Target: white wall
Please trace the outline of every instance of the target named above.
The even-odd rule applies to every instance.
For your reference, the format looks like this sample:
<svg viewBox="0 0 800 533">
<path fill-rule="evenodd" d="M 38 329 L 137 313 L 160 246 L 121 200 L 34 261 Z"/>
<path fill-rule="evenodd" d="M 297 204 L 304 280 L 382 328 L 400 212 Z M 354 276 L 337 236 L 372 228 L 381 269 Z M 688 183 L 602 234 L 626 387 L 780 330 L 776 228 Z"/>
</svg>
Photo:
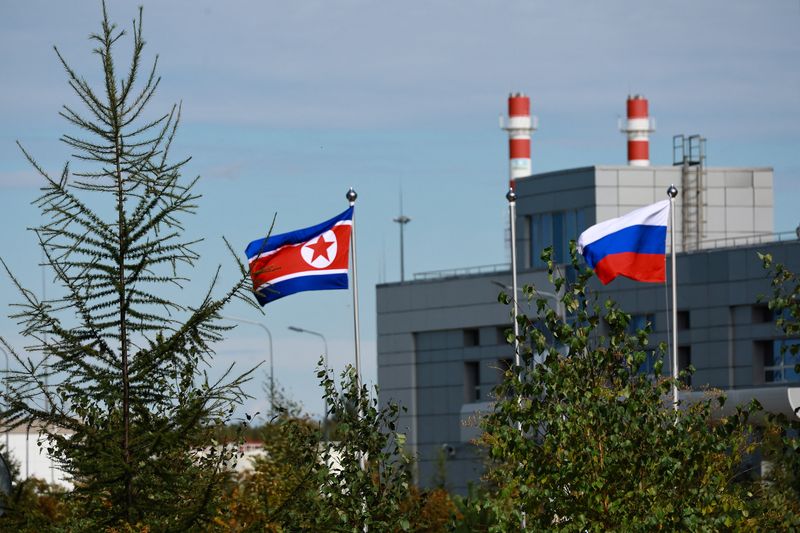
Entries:
<svg viewBox="0 0 800 533">
<path fill-rule="evenodd" d="M 23 429 L 17 429 L 7 433 L 0 433 L 0 442 L 6 445 L 10 453 L 10 460 L 17 463 L 21 480 L 31 477 L 39 478 L 51 483 L 58 483 L 71 489 L 72 485 L 67 479 L 65 474 L 56 468 L 55 464 L 46 453 L 44 441 L 42 447 L 38 446 L 39 435 L 38 430 L 33 429 L 28 433 Z"/>
</svg>

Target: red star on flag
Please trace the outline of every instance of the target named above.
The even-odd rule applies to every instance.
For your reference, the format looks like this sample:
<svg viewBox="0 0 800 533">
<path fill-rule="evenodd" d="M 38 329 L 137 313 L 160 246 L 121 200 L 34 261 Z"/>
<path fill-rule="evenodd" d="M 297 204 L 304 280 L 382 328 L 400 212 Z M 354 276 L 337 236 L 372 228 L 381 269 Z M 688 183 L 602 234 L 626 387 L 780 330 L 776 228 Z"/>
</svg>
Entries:
<svg viewBox="0 0 800 533">
<path fill-rule="evenodd" d="M 323 257 L 327 260 L 329 260 L 328 254 L 328 250 L 333 243 L 332 241 L 330 242 L 324 240 L 321 235 L 314 244 L 309 244 L 306 246 L 314 251 L 312 258 L 309 262 L 313 262 L 315 260 L 319 257 Z"/>
</svg>

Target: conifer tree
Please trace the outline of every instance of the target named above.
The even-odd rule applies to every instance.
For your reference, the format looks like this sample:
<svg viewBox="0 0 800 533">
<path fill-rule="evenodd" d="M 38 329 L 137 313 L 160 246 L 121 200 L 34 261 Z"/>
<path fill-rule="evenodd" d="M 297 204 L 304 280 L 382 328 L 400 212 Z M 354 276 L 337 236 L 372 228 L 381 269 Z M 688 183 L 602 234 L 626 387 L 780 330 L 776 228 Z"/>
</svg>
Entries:
<svg viewBox="0 0 800 533">
<path fill-rule="evenodd" d="M 133 23 L 131 60 L 120 77 L 114 49 L 128 34 L 111 23 L 104 4 L 101 31 L 89 36 L 102 69 L 103 83 L 95 88 L 69 65 L 56 47 L 70 86 L 82 103 L 82 109 L 64 106 L 60 113 L 75 130 L 60 137 L 73 152 L 73 167 L 67 162 L 59 176 L 52 176 L 22 147 L 23 152 L 45 183 L 36 202 L 44 222 L 34 230 L 58 296 L 42 301 L 10 274 L 22 297 L 14 317 L 29 344 L 23 353 L 2 340 L 19 367 L 6 377 L 10 386 L 3 418 L 11 427 L 41 427 L 41 443 L 73 480 L 76 489 L 67 494 L 75 511 L 73 529 L 96 530 L 121 524 L 141 524 L 155 531 L 190 530 L 213 514 L 216 495 L 228 463 L 235 459 L 235 447 L 213 446 L 213 437 L 244 397 L 241 386 L 249 373 L 231 377 L 231 368 L 218 380 L 211 380 L 206 373 L 215 343 L 227 327 L 219 322 L 221 309 L 235 297 L 250 301 L 245 276 L 223 292 L 216 288 L 217 275 L 202 291 L 192 287 L 197 302 L 189 306 L 173 300 L 189 282 L 185 273 L 199 258 L 192 241 L 183 237 L 183 218 L 195 211 L 198 195 L 192 191 L 197 179 L 185 181 L 180 175 L 188 159 L 172 159 L 170 151 L 180 118 L 180 105 L 160 116 L 148 117 L 146 110 L 159 84 L 156 56 L 151 68 L 143 70 L 142 12 Z"/>
</svg>

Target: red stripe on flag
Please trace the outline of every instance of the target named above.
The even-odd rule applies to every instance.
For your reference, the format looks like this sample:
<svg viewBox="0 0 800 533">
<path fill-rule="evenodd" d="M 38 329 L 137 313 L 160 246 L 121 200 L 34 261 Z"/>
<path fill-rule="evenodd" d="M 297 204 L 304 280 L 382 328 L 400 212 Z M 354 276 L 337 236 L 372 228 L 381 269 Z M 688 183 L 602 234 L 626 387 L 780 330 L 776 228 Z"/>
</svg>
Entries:
<svg viewBox="0 0 800 533">
<path fill-rule="evenodd" d="M 337 240 L 337 252 L 333 261 L 327 266 L 323 268 L 316 268 L 305 261 L 301 254 L 301 248 L 307 243 L 303 243 L 293 246 L 285 246 L 275 253 L 264 257 L 257 258 L 250 263 L 250 273 L 255 287 L 260 287 L 276 278 L 291 274 L 312 271 L 318 271 L 348 269 L 349 265 L 349 243 L 351 232 L 351 225 L 339 225 L 332 228 Z M 319 236 L 312 238 L 309 242 L 316 242 Z"/>
<path fill-rule="evenodd" d="M 630 252 L 607 255 L 595 267 L 595 271 L 602 284 L 607 284 L 619 275 L 641 282 L 664 282 L 666 278 L 666 270 L 665 255 L 659 254 L 642 254 Z"/>
</svg>

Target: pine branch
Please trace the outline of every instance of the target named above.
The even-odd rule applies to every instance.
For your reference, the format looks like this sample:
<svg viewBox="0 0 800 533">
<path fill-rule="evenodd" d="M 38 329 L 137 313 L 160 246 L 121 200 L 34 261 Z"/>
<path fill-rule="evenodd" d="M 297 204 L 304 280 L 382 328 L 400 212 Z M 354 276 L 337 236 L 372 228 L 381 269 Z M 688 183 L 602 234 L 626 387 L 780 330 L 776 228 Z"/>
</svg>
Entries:
<svg viewBox="0 0 800 533">
<path fill-rule="evenodd" d="M 170 286 L 180 289 L 194 278 L 182 272 L 201 259 L 194 249 L 199 240 L 184 239 L 184 217 L 196 212 L 199 195 L 192 191 L 198 179 L 183 181 L 182 170 L 191 158 L 172 158 L 171 151 L 181 117 L 181 105 L 147 120 L 144 113 L 161 81 L 157 74 L 158 57 L 143 77 L 142 14 L 133 23 L 133 51 L 123 79 L 116 79 L 114 47 L 126 34 L 111 23 L 104 3 L 101 31 L 90 36 L 104 75 L 103 86 L 93 87 L 55 50 L 71 88 L 78 96 L 82 109 L 65 106 L 60 113 L 73 130 L 60 136 L 81 168 L 73 172 L 67 164 L 59 177 L 51 177 L 23 147 L 19 148 L 45 183 L 35 203 L 46 220 L 34 229 L 57 288 L 51 300 L 41 301 L 8 272 L 21 297 L 12 314 L 28 343 L 24 353 L 13 352 L 18 368 L 8 374 L 9 401 L 1 416 L 11 424 L 39 426 L 65 471 L 74 475 L 81 512 L 101 526 L 142 521 L 161 531 L 168 522 L 155 520 L 159 513 L 183 514 L 190 523 L 197 523 L 212 503 L 192 491 L 198 486 L 215 487 L 228 453 L 206 460 L 197 455 L 207 444 L 210 433 L 247 397 L 242 387 L 255 369 L 234 376 L 231 365 L 219 380 L 210 380 L 205 371 L 214 356 L 213 346 L 231 327 L 220 323 L 221 310 L 236 297 L 253 306 L 246 267 L 236 258 L 241 276 L 230 288 L 218 290 L 219 268 L 196 306 L 185 305 L 163 289 Z M 108 209 L 95 209 L 104 198 L 113 206 L 113 216 L 106 216 Z M 73 431 L 68 439 L 55 428 Z M 153 493 L 142 496 L 154 483 Z"/>
</svg>

